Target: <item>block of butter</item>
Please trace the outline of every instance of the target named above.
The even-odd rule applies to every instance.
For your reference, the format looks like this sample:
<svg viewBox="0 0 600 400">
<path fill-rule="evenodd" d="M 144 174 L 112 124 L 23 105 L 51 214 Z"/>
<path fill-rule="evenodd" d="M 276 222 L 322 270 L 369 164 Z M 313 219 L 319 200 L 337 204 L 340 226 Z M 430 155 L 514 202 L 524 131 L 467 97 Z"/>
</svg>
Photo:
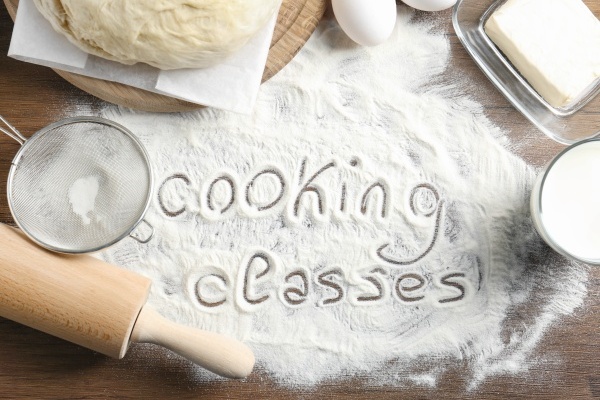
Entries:
<svg viewBox="0 0 600 400">
<path fill-rule="evenodd" d="M 579 99 L 600 77 L 600 22 L 581 0 L 508 0 L 492 14 L 485 24 L 485 32 L 535 90 L 551 105 L 558 108 L 568 106 Z"/>
</svg>

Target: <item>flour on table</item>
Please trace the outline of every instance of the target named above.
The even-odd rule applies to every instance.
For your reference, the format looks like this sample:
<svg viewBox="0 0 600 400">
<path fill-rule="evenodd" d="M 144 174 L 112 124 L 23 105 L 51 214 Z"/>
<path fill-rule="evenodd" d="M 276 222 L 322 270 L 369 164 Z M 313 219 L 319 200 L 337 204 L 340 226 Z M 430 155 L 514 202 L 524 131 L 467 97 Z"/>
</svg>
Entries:
<svg viewBox="0 0 600 400">
<path fill-rule="evenodd" d="M 324 22 L 290 65 L 262 87 L 253 115 L 245 116 L 209 109 L 186 115 L 158 115 L 109 110 L 104 113 L 135 132 L 149 149 L 157 183 L 147 218 L 157 232 L 146 246 L 126 240 L 101 254 L 105 259 L 153 278 L 150 302 L 165 316 L 185 324 L 221 332 L 243 340 L 255 350 L 258 368 L 284 386 L 306 386 L 357 375 L 369 385 L 435 385 L 444 368 L 440 360 L 468 362 L 471 388 L 491 374 L 523 372 L 534 361 L 533 349 L 555 320 L 579 307 L 585 294 L 586 270 L 551 253 L 534 232 L 528 212 L 528 197 L 536 172 L 499 144 L 505 136 L 482 115 L 481 106 L 446 86 L 430 86 L 446 69 L 450 54 L 448 40 L 427 22 L 414 22 L 408 9 L 400 6 L 396 31 L 388 42 L 375 48 L 354 47 L 333 22 Z"/>
</svg>

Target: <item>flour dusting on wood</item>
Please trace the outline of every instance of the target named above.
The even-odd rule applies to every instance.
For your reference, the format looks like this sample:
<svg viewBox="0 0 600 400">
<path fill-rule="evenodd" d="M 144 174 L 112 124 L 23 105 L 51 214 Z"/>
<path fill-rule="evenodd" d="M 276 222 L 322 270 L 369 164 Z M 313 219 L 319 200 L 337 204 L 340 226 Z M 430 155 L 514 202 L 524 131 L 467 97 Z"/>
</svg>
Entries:
<svg viewBox="0 0 600 400">
<path fill-rule="evenodd" d="M 262 87 L 254 113 L 248 117 L 210 109 L 184 115 L 155 115 L 109 110 L 104 113 L 134 131 L 149 149 L 157 184 L 147 219 L 156 229 L 155 238 L 145 246 L 126 240 L 102 254 L 105 259 L 148 276 L 154 281 L 150 302 L 166 316 L 182 323 L 228 334 L 247 342 L 255 351 L 259 369 L 284 386 L 311 386 L 330 380 L 359 376 L 368 385 L 436 385 L 446 359 L 466 362 L 470 368 L 469 387 L 473 387 L 490 375 L 523 373 L 534 360 L 534 348 L 555 321 L 579 307 L 586 293 L 587 270 L 551 253 L 535 233 L 528 212 L 528 197 L 536 172 L 502 146 L 504 134 L 482 115 L 481 107 L 451 86 L 431 85 L 446 69 L 450 54 L 448 40 L 428 22 L 415 22 L 406 7 L 400 7 L 396 31 L 388 42 L 375 48 L 354 47 L 333 22 L 324 22 L 291 64 Z"/>
</svg>

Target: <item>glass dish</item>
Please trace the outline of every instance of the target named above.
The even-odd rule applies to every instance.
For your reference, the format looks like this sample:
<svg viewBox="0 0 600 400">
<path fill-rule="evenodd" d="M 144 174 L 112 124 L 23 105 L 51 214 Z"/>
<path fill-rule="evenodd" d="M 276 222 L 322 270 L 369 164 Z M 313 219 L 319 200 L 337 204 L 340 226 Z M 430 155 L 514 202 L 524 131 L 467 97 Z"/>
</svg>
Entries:
<svg viewBox="0 0 600 400">
<path fill-rule="evenodd" d="M 595 86 L 576 102 L 572 104 L 567 108 L 555 108 L 550 105 L 534 90 L 490 40 L 483 30 L 484 24 L 491 13 L 507 0 L 458 0 L 453 11 L 453 25 L 459 39 L 469 54 L 490 80 L 507 99 L 518 110 L 539 129 L 551 138 L 563 144 L 572 144 L 581 140 L 594 137 L 600 134 L 600 96 L 596 96 L 600 91 L 600 80 L 596 81 Z M 596 17 L 600 17 L 600 6 L 591 0 L 585 0 L 586 5 L 590 8 Z"/>
</svg>

